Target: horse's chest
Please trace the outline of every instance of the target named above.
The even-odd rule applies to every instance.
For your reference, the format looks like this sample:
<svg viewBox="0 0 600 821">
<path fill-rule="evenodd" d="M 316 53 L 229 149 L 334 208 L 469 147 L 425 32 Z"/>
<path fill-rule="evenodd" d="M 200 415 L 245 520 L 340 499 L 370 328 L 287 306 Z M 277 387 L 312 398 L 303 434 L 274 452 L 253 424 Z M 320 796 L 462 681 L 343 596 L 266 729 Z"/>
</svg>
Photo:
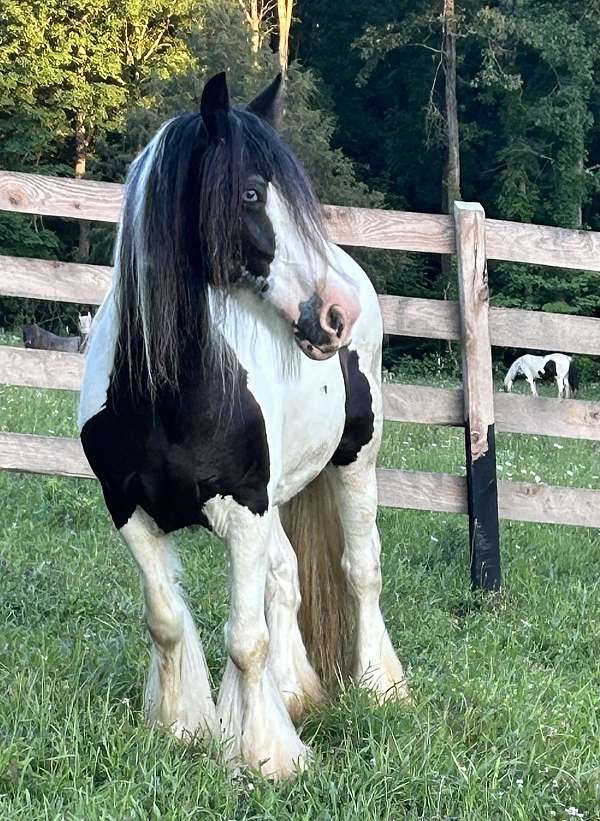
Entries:
<svg viewBox="0 0 600 821">
<path fill-rule="evenodd" d="M 337 358 L 331 365 L 320 363 L 314 367 L 313 377 L 291 386 L 284 394 L 279 438 L 281 450 L 280 459 L 273 452 L 271 456 L 274 501 L 279 504 L 294 495 L 319 474 L 331 458 L 343 433 L 345 421 L 345 386 Z"/>
</svg>

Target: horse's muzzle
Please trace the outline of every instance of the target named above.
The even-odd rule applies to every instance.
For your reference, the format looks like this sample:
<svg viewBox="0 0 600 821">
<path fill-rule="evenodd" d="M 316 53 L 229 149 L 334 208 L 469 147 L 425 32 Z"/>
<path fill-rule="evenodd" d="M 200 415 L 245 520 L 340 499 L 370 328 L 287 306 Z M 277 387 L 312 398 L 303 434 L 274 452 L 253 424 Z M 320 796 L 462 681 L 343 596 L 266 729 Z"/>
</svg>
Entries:
<svg viewBox="0 0 600 821">
<path fill-rule="evenodd" d="M 297 333 L 294 337 L 296 342 L 304 354 L 309 358 L 316 361 L 322 361 L 327 360 L 334 356 L 344 346 L 337 344 L 321 345 L 317 346 L 305 338 L 300 337 Z"/>
</svg>

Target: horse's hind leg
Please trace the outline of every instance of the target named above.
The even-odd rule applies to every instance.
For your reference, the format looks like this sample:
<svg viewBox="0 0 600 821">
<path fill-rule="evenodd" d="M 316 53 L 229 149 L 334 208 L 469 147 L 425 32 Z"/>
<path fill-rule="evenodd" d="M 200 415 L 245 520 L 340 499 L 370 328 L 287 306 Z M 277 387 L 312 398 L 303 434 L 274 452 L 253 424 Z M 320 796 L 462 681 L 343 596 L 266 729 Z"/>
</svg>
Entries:
<svg viewBox="0 0 600 821">
<path fill-rule="evenodd" d="M 367 459 L 343 467 L 330 468 L 335 479 L 336 495 L 345 543 L 342 565 L 355 609 L 356 631 L 352 673 L 354 680 L 373 690 L 382 702 L 390 698 L 405 699 L 410 698 L 403 669 L 392 646 L 380 608 L 379 599 L 382 585 L 380 559 L 381 546 L 376 522 L 377 506 L 377 487 L 374 465 L 364 464 Z"/>
<path fill-rule="evenodd" d="M 234 762 L 243 761 L 266 776 L 283 777 L 291 775 L 307 759 L 308 751 L 297 734 L 267 663 L 270 639 L 265 613 L 265 598 L 270 548 L 275 524 L 273 510 L 268 510 L 262 515 L 254 514 L 247 508 L 238 504 L 230 497 L 224 499 L 217 497 L 205 506 L 204 511 L 215 532 L 227 541 L 230 553 L 230 614 L 225 630 L 226 647 L 229 656 L 219 695 L 217 709 L 229 758 Z"/>
<path fill-rule="evenodd" d="M 278 512 L 274 512 L 273 532 L 269 552 L 269 566 L 266 585 L 265 609 L 270 638 L 268 664 L 292 720 L 298 722 L 309 706 L 323 701 L 324 695 L 318 676 L 309 662 L 300 631 L 297 617 L 300 604 L 300 595 L 297 557 L 281 524 Z"/>
<path fill-rule="evenodd" d="M 212 699 L 206 664 L 199 636 L 178 584 L 179 563 L 166 535 L 157 527 L 154 521 L 138 508 L 120 532 L 131 551 L 140 570 L 145 601 L 145 618 L 153 643 L 152 659 L 145 694 L 145 712 L 149 722 L 158 723 L 172 730 L 177 736 L 186 739 L 215 733 L 217 724 L 215 709 Z"/>
</svg>

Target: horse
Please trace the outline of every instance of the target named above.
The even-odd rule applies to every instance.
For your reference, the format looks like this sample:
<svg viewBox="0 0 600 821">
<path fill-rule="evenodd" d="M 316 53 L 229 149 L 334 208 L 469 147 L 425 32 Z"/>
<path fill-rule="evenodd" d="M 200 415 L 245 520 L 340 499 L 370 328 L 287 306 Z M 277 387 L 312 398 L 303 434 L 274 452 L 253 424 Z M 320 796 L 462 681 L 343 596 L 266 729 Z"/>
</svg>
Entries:
<svg viewBox="0 0 600 821">
<path fill-rule="evenodd" d="M 226 760 L 277 779 L 289 777 L 311 759 L 295 727 L 307 709 L 323 700 L 332 680 L 347 673 L 381 700 L 409 698 L 404 671 L 393 648 L 380 609 L 381 578 L 375 465 L 382 434 L 381 358 L 382 324 L 377 297 L 367 275 L 351 257 L 326 239 L 319 203 L 303 168 L 277 133 L 282 103 L 281 75 L 244 107 L 231 106 L 224 72 L 206 82 L 198 111 L 168 120 L 133 162 L 127 177 L 111 287 L 95 318 L 88 347 L 78 418 L 82 446 L 102 489 L 107 508 L 140 570 L 152 653 L 144 700 L 146 718 L 185 739 L 219 738 Z M 180 564 L 169 535 L 176 530 L 202 524 L 226 542 L 230 560 L 230 609 L 225 631 L 227 662 L 215 707 L 200 637 L 180 586 Z"/>
<path fill-rule="evenodd" d="M 522 356 L 515 360 L 509 369 L 504 380 L 504 388 L 506 392 L 510 392 L 515 378 L 521 375 L 525 376 L 530 386 L 533 395 L 538 395 L 535 383 L 537 379 L 556 379 L 559 398 L 569 398 L 576 393 L 579 386 L 579 374 L 572 357 L 561 353 L 555 353 L 543 356 L 528 354 Z"/>
<path fill-rule="evenodd" d="M 25 348 L 78 353 L 82 351 L 84 347 L 91 328 L 92 317 L 89 311 L 86 315 L 79 314 L 78 319 L 79 336 L 62 336 L 54 334 L 33 323 L 24 325 L 22 331 L 23 344 Z"/>
</svg>

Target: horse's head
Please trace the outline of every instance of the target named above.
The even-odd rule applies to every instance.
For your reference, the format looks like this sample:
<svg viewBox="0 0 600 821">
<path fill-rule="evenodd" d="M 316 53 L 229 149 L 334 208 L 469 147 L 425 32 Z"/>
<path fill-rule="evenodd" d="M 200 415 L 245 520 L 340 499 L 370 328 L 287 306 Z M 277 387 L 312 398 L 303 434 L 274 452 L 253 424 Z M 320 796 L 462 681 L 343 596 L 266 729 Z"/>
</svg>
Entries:
<svg viewBox="0 0 600 821">
<path fill-rule="evenodd" d="M 79 333 L 82 337 L 86 337 L 89 335 L 91 327 L 92 319 L 91 312 L 90 314 L 89 310 L 87 314 L 78 314 L 78 327 Z"/>
<path fill-rule="evenodd" d="M 31 348 L 35 347 L 35 341 L 37 336 L 36 329 L 37 331 L 37 326 L 33 324 L 24 324 L 22 330 L 22 336 L 25 349 L 26 348 Z"/>
<path fill-rule="evenodd" d="M 550 359 L 545 363 L 543 368 L 539 370 L 539 374 L 542 379 L 546 378 L 551 379 L 555 378 L 557 374 L 556 364 L 554 360 Z"/>
<path fill-rule="evenodd" d="M 308 357 L 326 360 L 350 342 L 352 329 L 360 310 L 357 287 L 334 262 L 334 253 L 325 238 L 318 200 L 301 166 L 274 129 L 281 105 L 280 76 L 244 108 L 231 107 L 224 73 L 209 79 L 201 98 L 200 112 L 168 120 L 132 164 L 128 176 L 115 257 L 115 273 L 119 311 L 118 356 L 128 364 L 139 394 L 155 398 L 159 389 L 176 390 L 182 371 L 183 353 L 198 343 L 207 354 L 218 348 L 210 327 L 215 321 L 211 306 L 218 310 L 219 296 L 243 288 L 250 290 L 287 321 L 290 334 Z"/>
<path fill-rule="evenodd" d="M 275 130 L 281 109 L 281 75 L 243 109 L 231 108 L 225 76 L 220 74 L 208 81 L 202 94 L 201 115 L 214 154 L 207 162 L 225 164 L 229 178 L 228 189 L 232 256 L 228 259 L 219 259 L 219 253 L 208 254 L 218 265 L 211 273 L 217 286 L 235 284 L 253 289 L 289 322 L 290 330 L 302 351 L 311 359 L 327 359 L 350 342 L 353 326 L 360 312 L 357 287 L 333 262 L 323 232 L 319 203 L 302 168 Z M 211 193 L 220 186 L 213 185 L 200 193 L 201 221 L 209 228 L 214 199 Z M 204 187 L 220 180 L 217 167 L 205 169 Z M 212 231 L 206 230 L 209 242 Z"/>
</svg>

